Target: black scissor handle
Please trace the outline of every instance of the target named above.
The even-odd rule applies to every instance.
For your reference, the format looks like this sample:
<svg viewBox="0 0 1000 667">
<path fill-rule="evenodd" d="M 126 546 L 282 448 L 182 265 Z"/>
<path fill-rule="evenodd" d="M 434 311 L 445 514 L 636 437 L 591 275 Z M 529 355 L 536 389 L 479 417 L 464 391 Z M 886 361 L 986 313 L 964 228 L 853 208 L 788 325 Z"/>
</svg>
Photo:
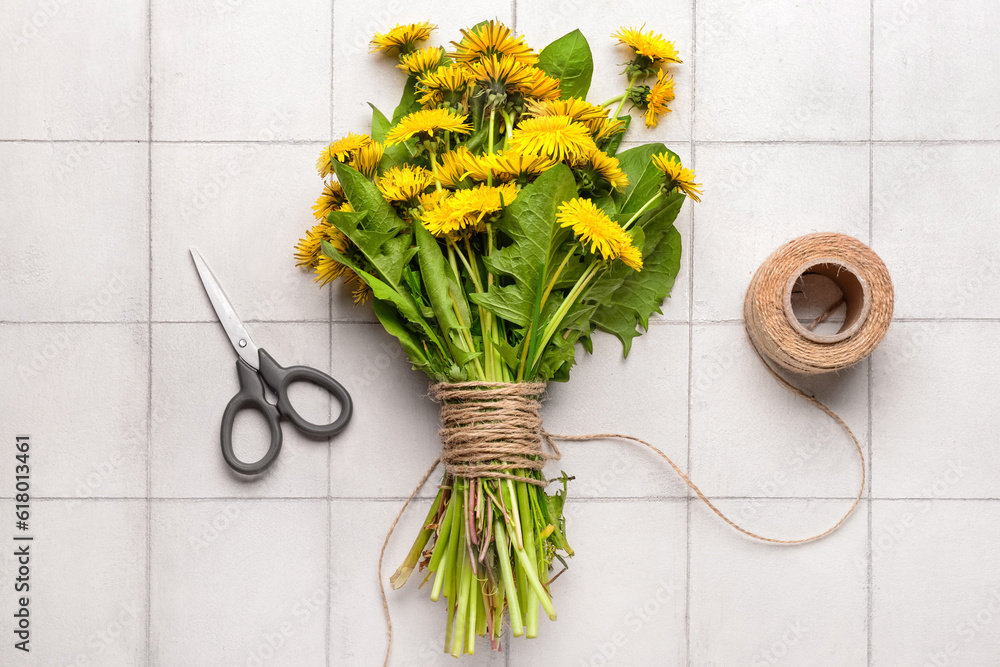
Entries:
<svg viewBox="0 0 1000 667">
<path fill-rule="evenodd" d="M 346 426 L 352 417 L 353 404 L 350 395 L 342 385 L 330 376 L 312 367 L 302 366 L 281 367 L 264 349 L 259 349 L 260 375 L 277 396 L 277 409 L 281 416 L 289 420 L 299 431 L 316 438 L 327 438 L 337 434 Z M 304 419 L 292 406 L 288 397 L 288 386 L 296 381 L 308 381 L 324 389 L 334 396 L 340 405 L 340 416 L 330 424 L 318 425 Z"/>
<path fill-rule="evenodd" d="M 280 419 L 281 414 L 277 408 L 266 400 L 263 383 L 257 372 L 241 359 L 237 359 L 237 368 L 240 386 L 240 390 L 230 401 L 224 411 L 221 427 L 221 443 L 223 456 L 228 465 L 234 470 L 245 475 L 255 475 L 264 471 L 274 462 L 281 450 L 282 438 Z M 262 458 L 255 462 L 249 463 L 240 460 L 234 453 L 232 437 L 236 414 L 247 409 L 253 409 L 263 414 L 268 423 L 271 438 L 269 448 Z"/>
</svg>

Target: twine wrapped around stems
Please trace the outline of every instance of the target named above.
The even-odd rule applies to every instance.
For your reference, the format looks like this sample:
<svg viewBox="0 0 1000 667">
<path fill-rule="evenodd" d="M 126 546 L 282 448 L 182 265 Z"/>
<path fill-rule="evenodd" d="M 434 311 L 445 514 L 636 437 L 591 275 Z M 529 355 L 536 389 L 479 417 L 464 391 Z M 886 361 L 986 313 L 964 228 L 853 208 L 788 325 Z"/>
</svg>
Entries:
<svg viewBox="0 0 1000 667">
<path fill-rule="evenodd" d="M 546 383 L 508 383 L 464 382 L 433 384 L 430 389 L 430 396 L 440 403 L 442 427 L 439 432 L 442 445 L 440 460 L 449 475 L 467 478 L 493 478 L 508 479 L 545 487 L 545 481 L 510 474 L 516 469 L 541 470 L 547 461 L 562 458 L 559 450 L 543 430 L 538 397 L 545 391 Z M 547 443 L 553 453 L 544 452 L 543 443 Z"/>
</svg>

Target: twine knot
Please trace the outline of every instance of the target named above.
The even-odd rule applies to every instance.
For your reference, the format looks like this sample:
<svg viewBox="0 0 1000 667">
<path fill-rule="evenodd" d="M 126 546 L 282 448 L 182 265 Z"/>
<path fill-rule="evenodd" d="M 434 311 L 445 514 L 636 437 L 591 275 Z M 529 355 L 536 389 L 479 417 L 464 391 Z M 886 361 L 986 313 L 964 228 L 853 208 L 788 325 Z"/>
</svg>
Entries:
<svg viewBox="0 0 1000 667">
<path fill-rule="evenodd" d="M 439 432 L 442 448 L 440 459 L 449 475 L 467 478 L 487 478 L 510 479 L 541 486 L 547 482 L 512 474 L 514 470 L 523 469 L 541 470 L 548 460 L 559 459 L 561 454 L 542 427 L 539 398 L 547 386 L 544 382 L 525 383 L 463 382 L 459 383 L 437 383 L 430 387 L 430 396 L 440 403 L 442 427 Z M 553 452 L 544 451 L 546 442 Z"/>
</svg>

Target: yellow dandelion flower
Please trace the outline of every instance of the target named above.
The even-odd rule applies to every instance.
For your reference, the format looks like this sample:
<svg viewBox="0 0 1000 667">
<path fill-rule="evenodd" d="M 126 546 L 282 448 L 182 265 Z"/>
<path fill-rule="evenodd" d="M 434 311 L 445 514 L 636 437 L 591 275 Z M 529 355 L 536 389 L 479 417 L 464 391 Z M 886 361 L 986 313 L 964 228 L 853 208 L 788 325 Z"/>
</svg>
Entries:
<svg viewBox="0 0 1000 667">
<path fill-rule="evenodd" d="M 643 267 L 642 253 L 632 244 L 631 236 L 626 233 L 627 241 L 623 240 L 619 245 L 618 250 L 618 257 L 623 263 L 637 271 L 641 271 Z"/>
<path fill-rule="evenodd" d="M 439 156 L 441 162 L 437 167 L 437 178 L 445 187 L 457 188 L 468 175 L 470 163 L 476 159 L 466 147 L 462 145 L 451 151 L 444 153 Z"/>
<path fill-rule="evenodd" d="M 591 121 L 587 123 L 589 129 L 593 135 L 594 140 L 599 142 L 609 138 L 626 130 L 625 120 L 605 118 L 597 121 Z"/>
<path fill-rule="evenodd" d="M 496 175 L 488 155 L 482 155 L 478 156 L 470 153 L 465 157 L 464 161 L 466 169 L 466 175 L 474 181 L 479 182 L 485 182 Z"/>
<path fill-rule="evenodd" d="M 459 42 L 452 42 L 456 49 L 450 56 L 459 62 L 469 63 L 494 56 L 508 55 L 525 64 L 534 65 L 538 60 L 538 56 L 524 41 L 524 37 L 515 37 L 512 30 L 498 21 L 492 20 L 472 30 L 461 29 L 463 37 Z"/>
<path fill-rule="evenodd" d="M 383 144 L 373 141 L 363 146 L 355 153 L 354 158 L 349 162 L 350 166 L 364 174 L 370 178 L 374 176 L 376 172 L 384 154 L 384 148 Z"/>
<path fill-rule="evenodd" d="M 433 137 L 436 131 L 437 133 L 449 131 L 456 134 L 469 134 L 472 130 L 472 124 L 463 122 L 464 118 L 447 109 L 430 109 L 414 112 L 405 117 L 394 127 L 390 130 L 386 137 L 387 146 L 405 141 L 416 135 L 427 137 Z"/>
<path fill-rule="evenodd" d="M 506 55 L 498 56 L 494 54 L 472 63 L 467 68 L 480 87 L 490 92 L 496 93 L 507 92 L 517 92 L 520 87 L 529 83 L 532 76 L 532 68 L 512 56 Z"/>
<path fill-rule="evenodd" d="M 652 156 L 652 162 L 656 168 L 660 170 L 666 178 L 665 186 L 668 188 L 682 193 L 699 203 L 703 186 L 695 181 L 696 176 L 694 172 L 684 167 L 677 158 L 666 153 L 662 153 Z"/>
<path fill-rule="evenodd" d="M 587 127 L 567 116 L 542 116 L 521 121 L 510 137 L 509 149 L 518 153 L 544 155 L 560 161 L 566 159 L 573 161 L 579 161 L 597 149 Z"/>
<path fill-rule="evenodd" d="M 529 72 L 530 76 L 526 81 L 518 86 L 518 91 L 526 98 L 540 100 L 553 100 L 557 99 L 561 96 L 560 83 L 558 79 L 549 76 L 543 71 L 537 68 L 531 67 Z"/>
<path fill-rule="evenodd" d="M 338 210 L 342 212 L 355 212 L 354 208 L 349 201 L 344 201 Z"/>
<path fill-rule="evenodd" d="M 421 224 L 435 236 L 446 236 L 465 227 L 464 215 L 452 207 L 450 191 L 439 191 L 443 193 L 437 197 L 437 201 L 425 206 L 425 210 L 420 216 Z"/>
<path fill-rule="evenodd" d="M 388 202 L 410 202 L 418 196 L 434 182 L 431 172 L 422 168 L 403 164 L 405 165 L 390 167 L 380 178 L 377 185 L 383 196 Z"/>
<path fill-rule="evenodd" d="M 651 30 L 643 31 L 644 26 L 639 28 L 631 27 L 623 27 L 610 36 L 618 39 L 618 43 L 626 45 L 635 51 L 637 55 L 648 60 L 649 64 L 655 65 L 664 62 L 682 63 L 673 42 L 667 40 L 661 35 Z"/>
<path fill-rule="evenodd" d="M 333 162 L 348 163 L 353 157 L 356 151 L 362 147 L 372 142 L 371 137 L 365 134 L 356 134 L 352 132 L 332 143 L 322 151 L 316 164 L 319 174 L 324 178 L 333 172 Z"/>
<path fill-rule="evenodd" d="M 394 48 L 402 55 L 412 52 L 417 42 L 426 40 L 437 26 L 426 22 L 403 25 L 399 24 L 384 34 L 377 32 L 371 41 L 370 53 L 383 52 L 390 53 Z"/>
<path fill-rule="evenodd" d="M 419 102 L 424 106 L 434 106 L 443 100 L 445 93 L 462 93 L 473 79 L 467 68 L 454 65 L 443 65 L 432 71 L 421 75 L 418 80 L 423 92 Z"/>
<path fill-rule="evenodd" d="M 400 57 L 397 67 L 411 75 L 419 76 L 424 73 L 434 70 L 441 64 L 445 57 L 445 50 L 441 47 L 426 47 Z"/>
<path fill-rule="evenodd" d="M 580 98 L 570 98 L 561 100 L 531 100 L 526 103 L 526 113 L 530 116 L 567 116 L 577 121 L 585 123 L 607 119 L 608 112 L 604 107 L 592 104 Z"/>
<path fill-rule="evenodd" d="M 326 239 L 326 234 L 330 227 L 330 224 L 324 220 L 307 231 L 305 237 L 300 239 L 296 246 L 294 256 L 296 260 L 296 265 L 311 268 L 315 267 L 320 255 L 322 240 Z"/>
<path fill-rule="evenodd" d="M 585 247 L 589 245 L 589 250 L 592 254 L 599 255 L 606 260 L 614 259 L 620 256 L 622 249 L 632 245 L 631 236 L 615 222 L 610 219 L 592 200 L 584 198 L 576 198 L 563 203 L 559 206 L 556 218 L 561 227 L 571 227 L 574 235 Z M 633 255 L 629 260 L 635 260 Z"/>
<path fill-rule="evenodd" d="M 660 116 L 671 111 L 667 106 L 669 102 L 675 100 L 675 83 L 672 75 L 664 75 L 663 70 L 657 70 L 657 82 L 651 88 L 646 101 L 647 107 L 645 115 L 645 123 L 648 128 L 656 127 Z"/>
<path fill-rule="evenodd" d="M 373 296 L 373 291 L 369 285 L 364 281 L 362 280 L 352 271 L 352 277 L 349 279 L 356 283 L 352 291 L 352 295 L 355 306 L 364 304 L 370 300 Z"/>
<path fill-rule="evenodd" d="M 315 276 L 313 280 L 323 286 L 331 282 L 342 275 L 350 269 L 324 254 L 321 254 L 314 268 Z"/>
<path fill-rule="evenodd" d="M 596 150 L 589 155 L 586 163 L 600 178 L 608 182 L 613 188 L 621 190 L 628 186 L 629 182 L 627 175 L 621 170 L 619 161 L 616 157 L 610 156 L 601 150 Z"/>
<path fill-rule="evenodd" d="M 446 236 L 458 233 L 470 233 L 481 231 L 484 219 L 498 213 L 515 200 L 517 193 L 516 186 L 512 183 L 493 187 L 481 185 L 475 188 L 459 190 L 440 198 L 437 205 L 424 213 L 422 217 L 422 223 L 435 236 Z"/>
<path fill-rule="evenodd" d="M 312 265 L 315 274 L 314 280 L 322 286 L 327 284 L 341 276 L 347 284 L 353 280 L 360 280 L 356 273 L 350 268 L 323 253 L 320 247 L 315 261 Z M 331 225 L 324 230 L 322 239 L 330 243 L 337 252 L 343 255 L 347 254 L 351 246 L 350 240 L 340 231 Z M 350 206 L 345 203 L 345 207 Z"/>
<path fill-rule="evenodd" d="M 340 205 L 346 201 L 346 196 L 340 184 L 336 180 L 325 184 L 323 192 L 317 200 L 313 207 L 314 215 L 317 219 L 325 219 L 329 213 L 338 209 Z"/>
<path fill-rule="evenodd" d="M 445 189 L 439 190 L 432 190 L 426 193 L 419 195 L 418 200 L 421 207 L 426 211 L 432 210 L 438 206 L 443 198 L 444 198 L 448 195 L 450 191 Z"/>
<path fill-rule="evenodd" d="M 500 151 L 492 155 L 482 156 L 481 160 L 486 162 L 495 179 L 502 181 L 509 181 L 525 176 L 529 177 L 537 175 L 554 166 L 558 161 L 545 155 L 524 154 L 511 151 Z"/>
</svg>

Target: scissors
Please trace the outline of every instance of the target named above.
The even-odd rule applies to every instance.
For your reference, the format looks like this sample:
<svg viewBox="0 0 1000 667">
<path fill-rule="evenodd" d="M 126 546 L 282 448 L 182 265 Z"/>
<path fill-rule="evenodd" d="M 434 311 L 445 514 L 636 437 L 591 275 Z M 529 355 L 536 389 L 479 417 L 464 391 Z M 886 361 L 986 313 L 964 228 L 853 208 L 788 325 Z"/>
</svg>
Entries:
<svg viewBox="0 0 1000 667">
<path fill-rule="evenodd" d="M 281 419 L 287 419 L 298 430 L 314 438 L 328 438 L 340 432 L 351 419 L 353 407 L 350 395 L 342 385 L 326 373 L 307 366 L 282 367 L 263 349 L 254 344 L 216 278 L 197 250 L 191 247 L 191 254 L 207 295 L 238 356 L 236 363 L 240 389 L 224 409 L 221 427 L 221 446 L 224 459 L 233 470 L 246 475 L 254 475 L 263 472 L 276 460 L 282 445 Z M 237 458 L 233 450 L 232 435 L 236 414 L 247 409 L 257 410 L 266 418 L 270 431 L 270 445 L 263 457 L 256 462 L 248 463 Z M 318 425 L 305 420 L 291 405 L 288 396 L 288 387 L 296 381 L 308 381 L 326 390 L 335 397 L 340 405 L 340 416 L 330 424 Z M 277 396 L 277 404 L 271 404 L 266 398 L 264 384 Z"/>
</svg>

